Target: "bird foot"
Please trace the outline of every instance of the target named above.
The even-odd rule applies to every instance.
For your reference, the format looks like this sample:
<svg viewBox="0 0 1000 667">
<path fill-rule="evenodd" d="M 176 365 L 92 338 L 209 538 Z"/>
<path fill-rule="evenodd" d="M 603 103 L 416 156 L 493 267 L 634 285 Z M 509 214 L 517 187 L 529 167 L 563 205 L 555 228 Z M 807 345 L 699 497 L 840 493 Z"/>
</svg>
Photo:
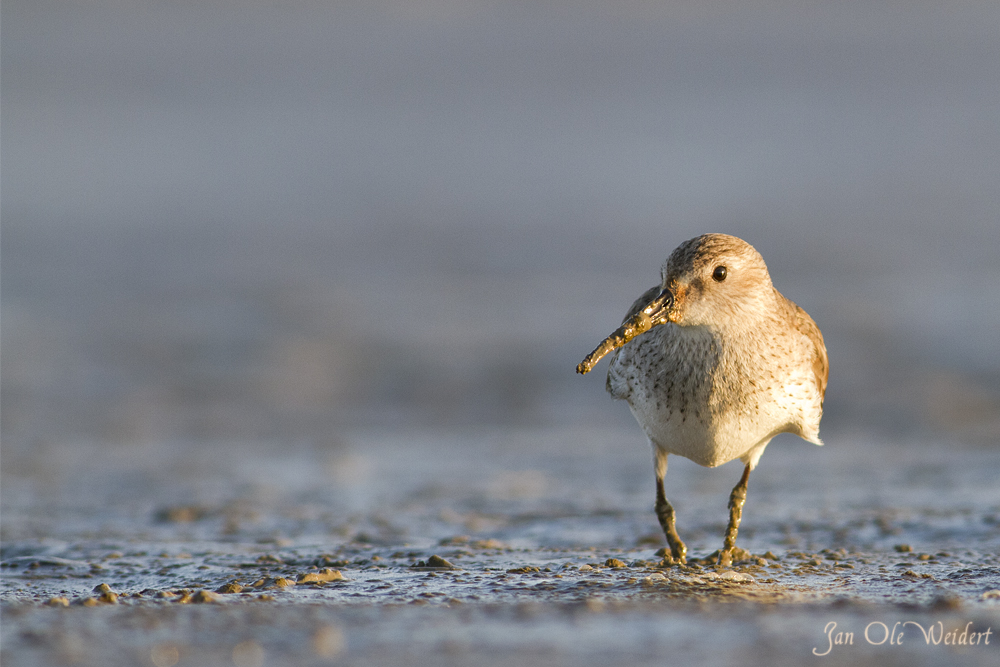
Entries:
<svg viewBox="0 0 1000 667">
<path fill-rule="evenodd" d="M 657 567 L 663 568 L 686 564 L 686 556 L 683 552 L 675 556 L 670 547 L 663 547 L 654 554 L 662 559 L 657 563 Z"/>
<path fill-rule="evenodd" d="M 658 564 L 659 567 L 669 567 L 675 565 L 683 565 L 687 563 L 686 554 L 686 547 L 681 543 L 676 551 L 672 551 L 670 547 L 663 547 L 654 554 L 662 559 Z"/>
<path fill-rule="evenodd" d="M 729 549 L 720 550 L 718 557 L 717 566 L 725 568 L 731 567 L 733 563 L 739 562 L 751 558 L 750 551 L 735 546 Z"/>
<path fill-rule="evenodd" d="M 659 487 L 656 508 L 657 516 L 669 546 L 670 555 L 673 561 L 678 564 L 686 564 L 687 547 L 677 533 L 675 525 L 674 510 L 670 504 L 663 495 L 662 486 Z"/>
<path fill-rule="evenodd" d="M 661 548 L 656 554 L 665 560 L 669 560 L 673 564 L 686 564 L 687 560 L 686 556 L 687 552 L 687 547 L 675 534 L 668 547 Z"/>
</svg>

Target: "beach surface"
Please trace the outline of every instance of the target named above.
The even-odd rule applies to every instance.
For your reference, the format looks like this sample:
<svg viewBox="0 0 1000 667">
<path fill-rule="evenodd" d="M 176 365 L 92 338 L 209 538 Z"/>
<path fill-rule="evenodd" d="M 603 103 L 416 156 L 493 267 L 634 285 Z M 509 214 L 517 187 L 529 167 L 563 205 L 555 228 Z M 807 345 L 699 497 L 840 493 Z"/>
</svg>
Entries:
<svg viewBox="0 0 1000 667">
<path fill-rule="evenodd" d="M 832 438 L 822 449 L 790 438 L 776 440 L 753 475 L 739 542 L 752 556 L 728 569 L 714 568 L 710 554 L 721 545 L 729 486 L 741 470 L 727 465 L 711 471 L 677 460 L 666 477 L 682 533 L 695 556 L 687 567 L 664 566 L 656 552 L 664 545 L 652 508 L 652 472 L 645 445 L 635 432 L 579 428 L 452 433 L 355 434 L 333 450 L 233 444 L 206 449 L 175 447 L 137 453 L 80 446 L 66 451 L 4 453 L 2 579 L 4 664 L 329 664 L 660 664 L 664 661 L 797 664 L 823 659 L 834 664 L 995 664 L 1000 649 L 989 631 L 1000 629 L 1000 498 L 996 450 Z M 941 636 L 956 629 L 980 636 L 975 645 L 945 643 Z M 851 643 L 833 644 L 840 632 L 853 633 Z"/>
<path fill-rule="evenodd" d="M 123 0 L 4 0 L 2 9 L 0 441 L 0 661 L 6 667 L 54 665 L 631 665 L 704 664 L 997 665 L 1000 624 L 1000 299 L 1000 208 L 996 176 L 1000 171 L 1000 3 L 968 2 L 547 2 L 543 5 L 425 0 L 152 3 Z M 774 439 L 751 478 L 738 542 L 752 556 L 728 569 L 714 569 L 740 464 L 709 470 L 672 456 L 665 487 L 694 560 L 685 568 L 661 564 L 651 451 L 626 407 L 604 393 L 605 361 L 584 378 L 573 370 L 660 277 L 660 265 L 680 242 L 709 231 L 738 235 L 762 253 L 777 289 L 808 311 L 824 333 L 831 369 L 820 448 L 786 435 Z"/>
</svg>

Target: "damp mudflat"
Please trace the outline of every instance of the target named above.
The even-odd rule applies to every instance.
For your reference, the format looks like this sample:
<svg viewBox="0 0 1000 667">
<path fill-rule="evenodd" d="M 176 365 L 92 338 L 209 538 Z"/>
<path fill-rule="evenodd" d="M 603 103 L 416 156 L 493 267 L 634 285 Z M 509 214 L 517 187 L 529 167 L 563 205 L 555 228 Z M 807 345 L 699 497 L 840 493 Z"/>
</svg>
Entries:
<svg viewBox="0 0 1000 667">
<path fill-rule="evenodd" d="M 0 661 L 6 667 L 53 665 L 645 665 L 705 664 L 998 665 L 1000 566 L 1000 300 L 1000 203 L 995 184 L 1000 90 L 996 0 L 938 3 L 605 3 L 312 2 L 208 2 L 7 2 L 3 4 L 2 458 L 0 472 Z M 743 237 L 764 255 L 776 287 L 810 313 L 824 333 L 832 364 L 820 447 L 779 435 L 752 474 L 738 542 L 753 557 L 721 571 L 704 561 L 721 546 L 739 463 L 709 471 L 672 456 L 665 484 L 692 566 L 661 568 L 651 452 L 626 407 L 603 392 L 606 361 L 582 378 L 572 370 L 659 276 L 664 258 L 682 241 L 713 230 Z"/>
<path fill-rule="evenodd" d="M 133 447 L 80 443 L 57 450 L 46 444 L 4 453 L 2 549 L 2 660 L 5 665 L 406 664 L 661 664 L 710 660 L 717 664 L 800 664 L 809 660 L 848 664 L 997 664 L 1000 626 L 1000 454 L 996 450 L 938 443 L 897 443 L 828 435 L 825 448 L 779 437 L 752 476 L 739 542 L 752 556 L 726 569 L 715 568 L 710 555 L 721 545 L 729 490 L 741 471 L 727 466 L 709 470 L 672 458 L 666 485 L 693 557 L 687 566 L 664 566 L 656 552 L 664 546 L 653 511 L 652 466 L 643 441 L 632 431 L 559 428 L 454 432 L 350 432 L 328 448 L 243 442 L 154 444 Z"/>
</svg>

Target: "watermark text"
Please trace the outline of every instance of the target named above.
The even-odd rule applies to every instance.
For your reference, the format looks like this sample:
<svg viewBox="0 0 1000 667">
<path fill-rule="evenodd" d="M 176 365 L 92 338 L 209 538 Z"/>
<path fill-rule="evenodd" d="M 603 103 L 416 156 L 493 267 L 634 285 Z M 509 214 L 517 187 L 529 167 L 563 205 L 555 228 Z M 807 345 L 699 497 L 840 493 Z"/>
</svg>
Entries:
<svg viewBox="0 0 1000 667">
<path fill-rule="evenodd" d="M 983 630 L 975 628 L 972 621 L 960 627 L 946 627 L 942 621 L 925 624 L 915 621 L 895 621 L 891 626 L 879 621 L 869 622 L 857 636 L 854 631 L 841 630 L 835 620 L 827 623 L 823 631 L 825 638 L 821 645 L 813 648 L 812 653 L 820 657 L 829 655 L 838 647 L 865 643 L 875 646 L 889 645 L 894 646 L 902 645 L 905 639 L 908 645 L 916 643 L 931 646 L 943 645 L 948 646 L 981 646 L 990 645 L 992 630 L 990 626 Z"/>
</svg>

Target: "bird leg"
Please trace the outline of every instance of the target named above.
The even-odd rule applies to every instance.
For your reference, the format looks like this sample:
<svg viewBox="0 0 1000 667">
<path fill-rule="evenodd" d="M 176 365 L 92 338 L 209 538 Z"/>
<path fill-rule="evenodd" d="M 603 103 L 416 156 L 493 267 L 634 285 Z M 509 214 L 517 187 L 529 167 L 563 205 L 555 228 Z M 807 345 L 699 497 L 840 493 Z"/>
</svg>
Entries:
<svg viewBox="0 0 1000 667">
<path fill-rule="evenodd" d="M 730 567 L 735 556 L 741 555 L 743 550 L 736 548 L 735 544 L 742 515 L 742 511 L 746 498 L 750 466 L 746 465 L 742 477 L 731 493 L 729 504 L 730 518 L 725 537 L 723 548 L 719 555 L 718 562 L 719 566 Z"/>
<path fill-rule="evenodd" d="M 675 510 L 666 498 L 663 483 L 663 476 L 657 469 L 656 490 L 656 513 L 670 548 L 672 558 L 675 563 L 682 564 L 686 563 L 687 548 L 680 538 L 675 527 Z"/>
</svg>

